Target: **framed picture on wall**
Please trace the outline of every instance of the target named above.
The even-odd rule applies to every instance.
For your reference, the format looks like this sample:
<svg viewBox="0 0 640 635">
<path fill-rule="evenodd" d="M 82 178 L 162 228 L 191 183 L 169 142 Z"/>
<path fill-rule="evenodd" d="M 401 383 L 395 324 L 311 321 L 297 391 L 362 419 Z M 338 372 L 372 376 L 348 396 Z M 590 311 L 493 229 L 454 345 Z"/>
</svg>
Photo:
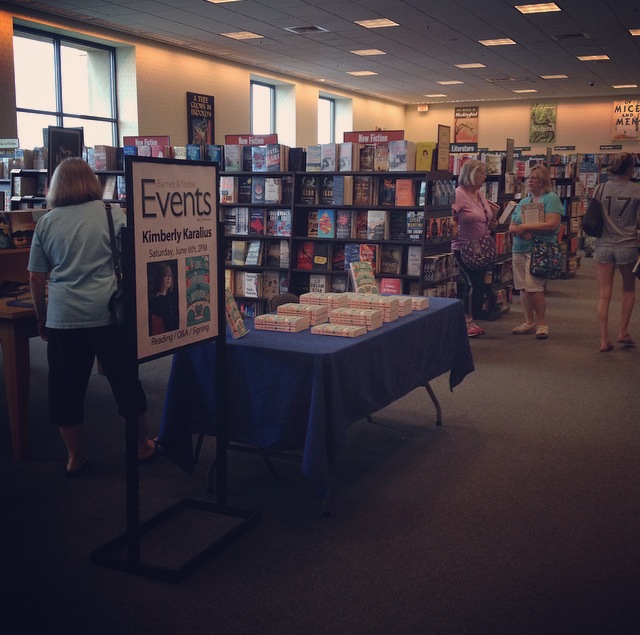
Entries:
<svg viewBox="0 0 640 635">
<path fill-rule="evenodd" d="M 62 160 L 71 157 L 82 157 L 83 145 L 83 128 L 68 128 L 49 126 L 47 130 L 48 146 L 48 176 L 50 181 L 55 169 Z"/>
</svg>

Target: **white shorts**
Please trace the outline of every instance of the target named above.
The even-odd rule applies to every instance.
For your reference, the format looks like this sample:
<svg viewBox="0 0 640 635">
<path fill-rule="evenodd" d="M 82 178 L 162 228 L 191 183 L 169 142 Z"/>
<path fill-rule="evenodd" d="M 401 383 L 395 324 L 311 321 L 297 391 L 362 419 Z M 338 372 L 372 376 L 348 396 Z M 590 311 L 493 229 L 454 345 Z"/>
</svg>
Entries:
<svg viewBox="0 0 640 635">
<path fill-rule="evenodd" d="M 545 288 L 546 279 L 533 276 L 530 272 L 531 252 L 522 253 L 514 252 L 512 255 L 512 261 L 514 285 L 515 289 L 522 290 L 529 292 L 544 292 Z"/>
</svg>

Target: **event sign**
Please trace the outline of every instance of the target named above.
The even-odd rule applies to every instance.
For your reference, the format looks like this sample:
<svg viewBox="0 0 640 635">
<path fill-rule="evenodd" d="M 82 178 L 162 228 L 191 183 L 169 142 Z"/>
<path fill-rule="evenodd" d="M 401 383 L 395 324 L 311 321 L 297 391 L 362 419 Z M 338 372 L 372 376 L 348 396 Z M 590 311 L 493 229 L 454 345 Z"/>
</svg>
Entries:
<svg viewBox="0 0 640 635">
<path fill-rule="evenodd" d="M 171 352 L 178 348 L 219 337 L 218 249 L 217 205 L 218 197 L 218 176 L 216 163 L 127 156 L 127 224 L 133 229 L 137 357 L 139 361 Z"/>
</svg>

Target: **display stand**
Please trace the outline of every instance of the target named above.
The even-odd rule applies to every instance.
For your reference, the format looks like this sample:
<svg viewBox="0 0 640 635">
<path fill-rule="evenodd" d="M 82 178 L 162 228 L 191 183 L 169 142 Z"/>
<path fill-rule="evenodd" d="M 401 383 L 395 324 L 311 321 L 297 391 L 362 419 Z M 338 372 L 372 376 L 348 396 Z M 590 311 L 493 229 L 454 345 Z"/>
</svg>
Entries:
<svg viewBox="0 0 640 635">
<path fill-rule="evenodd" d="M 144 522 L 140 522 L 139 470 L 138 457 L 138 417 L 126 417 L 126 532 L 91 552 L 91 563 L 151 578 L 178 583 L 209 559 L 231 544 L 261 520 L 261 513 L 234 508 L 227 505 L 227 460 L 228 436 L 225 399 L 219 399 L 217 414 L 220 425 L 216 449 L 217 477 L 217 502 L 186 498 Z M 136 258 L 136 227 L 134 201 L 138 200 L 135 195 L 128 199 L 127 212 L 129 227 L 122 229 L 123 269 L 125 273 L 125 312 L 127 327 L 124 334 L 126 349 L 129 353 L 127 374 L 131 386 L 137 381 L 141 349 L 139 342 L 140 331 L 137 314 L 140 309 L 136 282 L 147 278 L 139 272 L 140 262 Z M 184 183 L 191 179 L 205 191 L 207 187 L 212 188 L 211 201 L 218 201 L 217 164 L 197 162 L 186 162 L 140 157 L 127 157 L 126 174 L 127 192 L 131 192 L 133 183 L 143 181 L 138 172 L 153 171 L 154 163 L 161 174 L 163 167 L 176 171 L 185 171 Z M 216 361 L 216 393 L 222 395 L 226 394 L 225 362 L 224 269 L 221 231 L 215 231 L 219 219 L 216 208 L 212 219 L 213 239 L 208 247 L 213 252 L 208 255 L 217 265 L 216 274 L 211 280 L 216 299 L 218 334 L 213 338 L 220 353 Z M 211 541 L 213 530 L 205 528 L 205 542 L 196 553 L 188 555 L 178 563 L 167 564 L 167 554 L 174 558 L 180 544 L 190 545 L 193 541 L 195 517 L 205 522 L 217 519 L 211 515 L 216 515 L 222 528 L 216 528 L 216 537 Z M 178 523 L 164 546 L 160 529 L 177 520 L 179 516 L 187 516 L 187 522 Z M 191 167 L 202 168 L 204 164 L 213 174 L 203 180 L 202 171 L 186 174 Z M 149 359 L 172 353 L 176 348 L 169 348 L 153 356 L 147 355 Z M 189 540 L 181 541 L 176 531 L 189 531 Z M 142 538 L 148 538 L 144 543 L 144 558 L 142 554 Z"/>
</svg>

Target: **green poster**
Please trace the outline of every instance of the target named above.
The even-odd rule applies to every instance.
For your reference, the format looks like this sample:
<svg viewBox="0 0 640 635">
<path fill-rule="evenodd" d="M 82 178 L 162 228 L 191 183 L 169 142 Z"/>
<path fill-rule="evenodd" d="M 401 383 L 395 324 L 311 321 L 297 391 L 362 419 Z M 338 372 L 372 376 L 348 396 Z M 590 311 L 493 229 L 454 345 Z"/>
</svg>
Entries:
<svg viewBox="0 0 640 635">
<path fill-rule="evenodd" d="M 529 143 L 550 143 L 555 141 L 556 137 L 556 112 L 557 104 L 534 103 L 531 108 L 530 127 L 530 134 Z"/>
</svg>

